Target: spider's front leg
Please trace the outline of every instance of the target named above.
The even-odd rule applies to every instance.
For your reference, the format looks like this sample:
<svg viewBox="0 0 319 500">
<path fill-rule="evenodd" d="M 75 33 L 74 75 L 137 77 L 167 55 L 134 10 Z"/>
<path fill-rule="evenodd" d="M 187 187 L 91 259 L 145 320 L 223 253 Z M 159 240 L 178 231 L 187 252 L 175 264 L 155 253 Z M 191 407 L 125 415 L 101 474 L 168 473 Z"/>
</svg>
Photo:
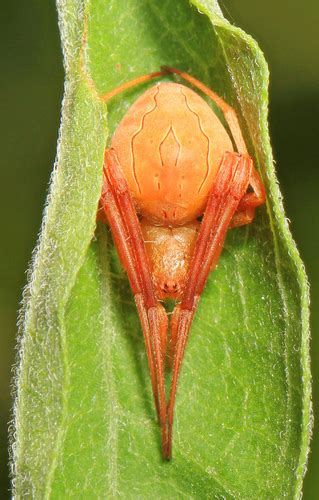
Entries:
<svg viewBox="0 0 319 500">
<path fill-rule="evenodd" d="M 120 167 L 114 150 L 110 149 L 105 151 L 104 172 L 104 180 L 100 202 L 100 206 L 103 210 L 110 225 L 114 241 L 122 264 L 127 273 L 134 296 L 143 332 L 155 404 L 162 431 L 162 444 L 163 454 L 167 447 L 166 400 L 164 378 L 164 354 L 166 350 L 167 326 L 167 317 L 163 306 L 156 300 L 149 263 L 138 219 L 126 181 Z M 103 220 L 100 212 L 98 217 Z"/>
<path fill-rule="evenodd" d="M 168 437 L 166 455 L 167 460 L 171 458 L 173 415 L 177 385 L 182 361 L 193 317 L 210 271 L 214 269 L 218 261 L 230 223 L 241 201 L 244 197 L 250 180 L 253 166 L 252 159 L 247 155 L 241 155 L 233 152 L 225 153 L 222 160 L 210 194 L 195 246 L 181 303 L 175 310 L 172 320 L 172 325 L 173 359 L 171 391 L 168 406 Z"/>
</svg>

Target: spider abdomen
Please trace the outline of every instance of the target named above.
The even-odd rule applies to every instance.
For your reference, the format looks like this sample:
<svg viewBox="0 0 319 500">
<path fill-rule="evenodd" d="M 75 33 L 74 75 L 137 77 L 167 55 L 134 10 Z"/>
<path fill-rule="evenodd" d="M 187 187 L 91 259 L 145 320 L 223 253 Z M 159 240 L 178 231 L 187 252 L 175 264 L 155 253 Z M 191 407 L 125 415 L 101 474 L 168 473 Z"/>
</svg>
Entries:
<svg viewBox="0 0 319 500">
<path fill-rule="evenodd" d="M 147 90 L 131 107 L 122 120 L 113 137 L 111 147 L 115 151 L 122 168 L 138 210 L 145 217 L 162 225 L 178 226 L 195 219 L 203 213 L 209 191 L 224 152 L 234 150 L 228 134 L 214 112 L 200 96 L 185 86 L 174 83 L 161 83 Z"/>
</svg>

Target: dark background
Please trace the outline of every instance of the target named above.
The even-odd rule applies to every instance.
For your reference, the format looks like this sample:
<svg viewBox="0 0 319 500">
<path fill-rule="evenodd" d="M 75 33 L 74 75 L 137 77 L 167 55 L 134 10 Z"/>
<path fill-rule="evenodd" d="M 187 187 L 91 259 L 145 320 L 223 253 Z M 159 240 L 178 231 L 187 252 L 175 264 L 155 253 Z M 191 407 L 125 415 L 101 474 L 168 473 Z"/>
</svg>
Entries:
<svg viewBox="0 0 319 500">
<path fill-rule="evenodd" d="M 1 66 L 0 97 L 2 105 L 0 130 L 1 144 L 1 212 L 2 216 L 0 309 L 2 328 L 0 358 L 0 498 L 8 498 L 7 439 L 7 427 L 10 416 L 10 384 L 16 332 L 16 317 L 22 289 L 26 282 L 26 271 L 38 234 L 50 174 L 55 154 L 63 85 L 63 72 L 57 20 L 54 1 L 22 0 L 1 3 L 0 56 Z M 312 305 L 312 341 L 311 348 L 314 385 L 314 413 L 318 416 L 319 398 L 318 339 L 319 316 L 318 298 L 319 290 L 319 234 L 318 227 L 319 205 L 319 160 L 318 156 L 319 120 L 319 0 L 308 0 L 302 3 L 298 0 L 270 0 L 263 2 L 252 0 L 224 0 L 220 2 L 226 16 L 253 36 L 263 49 L 271 70 L 270 99 L 270 129 L 279 179 L 284 198 L 287 216 L 291 221 L 291 229 L 305 264 L 311 285 Z M 319 434 L 315 428 L 308 473 L 305 480 L 304 500 L 319 499 Z"/>
</svg>

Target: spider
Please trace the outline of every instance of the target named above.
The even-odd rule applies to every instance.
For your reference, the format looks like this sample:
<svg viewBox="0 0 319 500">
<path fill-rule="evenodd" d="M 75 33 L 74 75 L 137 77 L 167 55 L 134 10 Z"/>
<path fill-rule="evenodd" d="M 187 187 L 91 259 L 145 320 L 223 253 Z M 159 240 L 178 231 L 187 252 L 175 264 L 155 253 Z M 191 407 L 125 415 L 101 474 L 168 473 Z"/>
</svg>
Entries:
<svg viewBox="0 0 319 500">
<path fill-rule="evenodd" d="M 163 459 L 171 460 L 172 452 L 172 433 L 174 406 L 179 375 L 191 324 L 209 273 L 216 267 L 228 229 L 250 223 L 254 218 L 255 208 L 265 202 L 265 189 L 248 153 L 235 111 L 222 98 L 191 75 L 174 68 L 163 67 L 162 71 L 145 75 L 126 83 L 101 97 L 105 102 L 131 87 L 166 74 L 175 74 L 210 98 L 222 111 L 231 135 L 227 131 L 212 109 L 199 94 L 182 84 L 173 82 L 160 82 L 145 91 L 129 109 L 115 131 L 109 148 L 105 150 L 102 191 L 98 212 L 98 219 L 109 223 L 120 260 L 127 273 L 142 327 L 155 405 L 161 431 Z M 172 369 L 169 398 L 166 396 L 164 376 L 167 365 Z M 163 303 L 167 299 L 174 299 L 175 304 L 170 323 Z"/>
</svg>

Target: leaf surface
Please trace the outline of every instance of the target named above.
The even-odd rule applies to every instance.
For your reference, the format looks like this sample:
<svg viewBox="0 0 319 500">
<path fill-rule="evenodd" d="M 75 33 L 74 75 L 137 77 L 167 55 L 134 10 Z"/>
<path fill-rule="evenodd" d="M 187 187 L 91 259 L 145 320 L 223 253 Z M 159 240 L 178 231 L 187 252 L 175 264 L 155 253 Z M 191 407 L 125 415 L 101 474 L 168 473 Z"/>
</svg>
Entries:
<svg viewBox="0 0 319 500">
<path fill-rule="evenodd" d="M 268 70 L 260 49 L 250 37 L 224 20 L 216 0 L 181 0 L 158 2 L 151 0 L 58 0 L 66 73 L 66 86 L 57 159 L 38 247 L 35 254 L 21 317 L 22 330 L 15 410 L 16 438 L 13 447 L 16 497 L 32 495 L 36 498 L 114 498 L 298 498 L 301 490 L 311 427 L 310 378 L 308 351 L 308 290 L 304 270 L 285 220 L 274 171 L 267 129 L 267 100 Z M 162 65 L 178 67 L 195 75 L 233 105 L 238 113 L 243 132 L 267 188 L 267 206 L 260 209 L 253 225 L 230 231 L 217 270 L 210 276 L 193 325 L 184 361 L 177 396 L 172 463 L 163 463 L 160 456 L 160 432 L 156 423 L 141 331 L 126 277 L 119 265 L 108 230 L 100 224 L 95 232 L 95 215 L 100 192 L 104 148 L 111 134 L 128 107 L 147 87 L 140 86 L 114 99 L 107 109 L 97 97 L 129 79 L 158 69 Z"/>
</svg>

